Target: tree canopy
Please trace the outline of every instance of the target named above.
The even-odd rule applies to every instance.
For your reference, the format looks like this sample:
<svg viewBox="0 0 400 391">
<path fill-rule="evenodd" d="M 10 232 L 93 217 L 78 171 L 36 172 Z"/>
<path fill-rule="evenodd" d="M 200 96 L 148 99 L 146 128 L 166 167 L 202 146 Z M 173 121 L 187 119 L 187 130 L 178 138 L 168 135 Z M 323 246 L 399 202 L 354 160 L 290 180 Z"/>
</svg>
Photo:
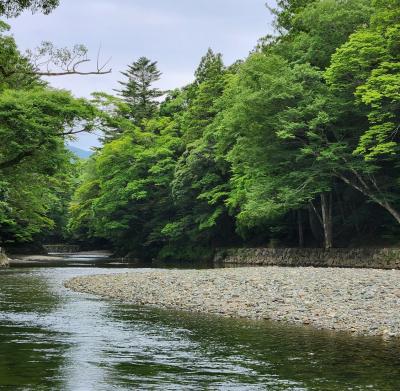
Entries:
<svg viewBox="0 0 400 391">
<path fill-rule="evenodd" d="M 59 5 L 59 0 L 2 0 L 0 3 L 0 14 L 9 17 L 14 17 L 18 15 L 25 10 L 29 10 L 32 12 L 41 12 L 45 14 L 48 14 Z"/>
<path fill-rule="evenodd" d="M 56 227 L 56 220 L 61 220 L 61 212 L 66 220 L 67 208 L 62 196 L 70 191 L 66 186 L 75 170 L 72 166 L 72 157 L 65 147 L 65 142 L 81 131 L 91 131 L 98 117 L 97 109 L 89 102 L 83 99 L 74 98 L 70 92 L 49 88 L 33 71 L 33 67 L 28 58 L 20 53 L 12 36 L 4 34 L 10 28 L 5 24 L 1 24 L 0 43 L 0 242 L 24 242 L 34 240 L 45 230 L 50 231 Z M 64 211 L 60 210 L 62 204 Z"/>
<path fill-rule="evenodd" d="M 190 259 L 209 258 L 216 247 L 241 246 L 318 246 L 322 247 L 395 244 L 400 232 L 399 124 L 400 118 L 400 5 L 398 0 L 286 0 L 277 2 L 274 9 L 276 33 L 262 38 L 246 59 L 226 65 L 221 54 L 209 49 L 201 59 L 191 84 L 171 91 L 161 92 L 156 86 L 162 75 L 156 61 L 143 57 L 133 62 L 123 74 L 117 96 L 97 91 L 90 102 L 72 97 L 70 93 L 49 88 L 41 79 L 32 56 L 22 56 L 4 24 L 0 36 L 0 226 L 2 241 L 30 241 L 45 231 L 47 237 L 62 236 L 76 242 L 107 244 L 117 252 L 141 259 Z M 79 131 L 102 131 L 102 144 L 86 162 L 76 162 L 65 150 L 64 141 Z"/>
</svg>

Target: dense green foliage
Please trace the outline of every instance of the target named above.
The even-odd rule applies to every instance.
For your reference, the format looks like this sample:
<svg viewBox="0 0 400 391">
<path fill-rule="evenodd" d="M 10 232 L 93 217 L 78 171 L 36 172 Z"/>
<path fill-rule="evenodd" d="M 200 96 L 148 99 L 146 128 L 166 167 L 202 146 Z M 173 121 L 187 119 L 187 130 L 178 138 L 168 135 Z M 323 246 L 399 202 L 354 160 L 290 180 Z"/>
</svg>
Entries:
<svg viewBox="0 0 400 391">
<path fill-rule="evenodd" d="M 342 1 L 321 0 L 317 1 L 280 1 L 274 10 L 278 35 L 262 39 L 254 52 L 244 61 L 225 67 L 221 55 L 209 51 L 202 59 L 192 84 L 168 94 L 158 109 L 145 112 L 129 104 L 127 82 L 123 98 L 140 120 L 127 121 L 122 102 L 108 96 L 108 107 L 114 107 L 105 123 L 106 134 L 114 134 L 88 163 L 72 205 L 70 228 L 78 238 L 105 238 L 123 252 L 130 251 L 140 257 L 195 258 L 208 255 L 213 247 L 235 245 L 264 245 L 277 240 L 286 245 L 352 245 L 373 239 L 372 244 L 389 243 L 399 231 L 398 125 L 399 121 L 399 2 L 389 0 L 348 0 Z M 155 76 L 144 88 L 150 95 L 151 85 L 160 75 L 154 64 L 147 60 Z"/>
<path fill-rule="evenodd" d="M 60 235 L 65 226 L 68 209 L 68 200 L 72 187 L 66 185 L 74 182 L 75 171 L 72 155 L 65 149 L 64 142 L 82 129 L 90 131 L 97 116 L 95 108 L 86 100 L 73 98 L 70 92 L 48 88 L 33 72 L 28 60 L 19 53 L 12 37 L 6 35 L 7 25 L 1 23 L 0 46 L 0 63 L 1 67 L 0 82 L 0 243 L 24 242 L 33 240 L 45 230 L 50 231 L 58 230 Z"/>
<path fill-rule="evenodd" d="M 4 190 L 0 217 L 2 240 L 28 240 L 47 226 L 57 224 L 57 231 L 62 233 L 71 186 L 59 188 L 60 180 L 73 185 L 77 179 L 72 176 L 78 171 L 64 152 L 63 139 L 79 124 L 91 129 L 94 125 L 103 132 L 103 145 L 83 166 L 69 209 L 68 230 L 71 240 L 109 243 L 115 250 L 141 258 L 188 259 L 209 257 L 215 247 L 246 245 L 325 246 L 379 245 L 395 243 L 400 231 L 399 125 L 400 115 L 400 0 L 281 0 L 274 10 L 277 35 L 262 38 L 248 58 L 228 66 L 224 65 L 222 55 L 209 50 L 201 60 L 193 82 L 183 88 L 163 93 L 155 85 L 161 76 L 156 63 L 143 57 L 131 64 L 123 75 L 119 97 L 96 92 L 91 103 L 72 98 L 67 92 L 47 89 L 29 69 L 30 65 L 18 52 L 11 37 L 0 36 L 1 87 L 0 104 L 0 138 L 7 141 L 6 148 L 0 147 L 1 186 Z M 13 57 L 12 63 L 29 71 L 7 73 L 9 50 Z M 48 185 L 44 192 L 40 181 L 47 181 Z M 24 186 L 17 178 L 24 176 Z"/>
</svg>

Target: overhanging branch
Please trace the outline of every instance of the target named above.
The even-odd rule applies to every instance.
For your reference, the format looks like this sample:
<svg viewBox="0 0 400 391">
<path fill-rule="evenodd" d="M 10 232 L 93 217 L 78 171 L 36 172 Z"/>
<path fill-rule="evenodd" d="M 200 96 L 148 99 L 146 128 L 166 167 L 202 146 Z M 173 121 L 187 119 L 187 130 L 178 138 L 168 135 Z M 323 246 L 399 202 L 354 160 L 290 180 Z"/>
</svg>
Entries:
<svg viewBox="0 0 400 391">
<path fill-rule="evenodd" d="M 112 69 L 110 69 L 106 71 L 91 71 L 87 72 L 75 71 L 53 72 L 35 72 L 33 73 L 39 76 L 45 76 L 49 77 L 56 76 L 75 75 L 101 75 L 108 74 L 112 72 Z"/>
<path fill-rule="evenodd" d="M 97 68 L 87 71 L 82 69 L 82 65 L 92 61 L 88 58 L 88 49 L 83 45 L 76 45 L 72 48 L 56 48 L 52 42 L 44 41 L 40 46 L 33 50 L 29 50 L 26 52 L 26 56 L 33 68 L 32 74 L 50 77 L 55 76 L 78 75 L 102 75 L 111 73 L 112 69 L 107 67 L 112 58 L 110 58 L 103 63 L 100 61 L 101 53 L 101 47 L 100 45 L 95 63 Z"/>
</svg>

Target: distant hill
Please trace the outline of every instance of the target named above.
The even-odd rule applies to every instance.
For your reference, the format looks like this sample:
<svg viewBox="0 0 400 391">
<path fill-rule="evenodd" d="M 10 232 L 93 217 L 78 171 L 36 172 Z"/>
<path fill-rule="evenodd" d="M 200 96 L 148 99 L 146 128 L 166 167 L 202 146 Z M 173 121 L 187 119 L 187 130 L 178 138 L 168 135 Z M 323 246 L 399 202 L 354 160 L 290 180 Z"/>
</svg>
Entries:
<svg viewBox="0 0 400 391">
<path fill-rule="evenodd" d="M 80 158 L 85 159 L 89 158 L 93 153 L 94 152 L 90 151 L 84 150 L 74 146 L 68 145 L 67 144 L 67 148 L 76 155 Z"/>
</svg>

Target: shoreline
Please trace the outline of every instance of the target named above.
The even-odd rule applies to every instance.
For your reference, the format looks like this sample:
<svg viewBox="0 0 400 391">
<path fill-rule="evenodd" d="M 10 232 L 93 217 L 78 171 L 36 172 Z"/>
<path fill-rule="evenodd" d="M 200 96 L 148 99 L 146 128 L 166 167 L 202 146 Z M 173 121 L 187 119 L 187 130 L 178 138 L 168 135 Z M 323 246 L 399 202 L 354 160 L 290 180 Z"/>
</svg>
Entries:
<svg viewBox="0 0 400 391">
<path fill-rule="evenodd" d="M 400 270 L 319 268 L 305 267 L 292 268 L 272 266 L 268 267 L 198 270 L 139 270 L 135 272 L 107 275 L 98 275 L 74 278 L 65 282 L 65 287 L 81 293 L 87 293 L 140 305 L 193 312 L 208 313 L 231 317 L 240 317 L 252 319 L 265 319 L 312 326 L 318 329 L 324 329 L 350 332 L 359 335 L 370 335 L 386 337 L 400 337 Z"/>
<path fill-rule="evenodd" d="M 98 251 L 81 251 L 74 253 L 59 253 L 37 254 L 12 254 L 9 260 L 9 266 L 14 266 L 45 265 L 58 264 L 56 263 L 62 264 L 73 261 L 73 258 L 66 260 L 66 257 L 74 256 L 78 256 L 90 258 L 91 257 L 108 259 L 111 255 L 111 252 L 102 250 Z"/>
<path fill-rule="evenodd" d="M 0 248 L 0 269 L 5 268 L 7 268 L 9 265 L 10 260 L 7 255 L 1 247 Z"/>
</svg>

